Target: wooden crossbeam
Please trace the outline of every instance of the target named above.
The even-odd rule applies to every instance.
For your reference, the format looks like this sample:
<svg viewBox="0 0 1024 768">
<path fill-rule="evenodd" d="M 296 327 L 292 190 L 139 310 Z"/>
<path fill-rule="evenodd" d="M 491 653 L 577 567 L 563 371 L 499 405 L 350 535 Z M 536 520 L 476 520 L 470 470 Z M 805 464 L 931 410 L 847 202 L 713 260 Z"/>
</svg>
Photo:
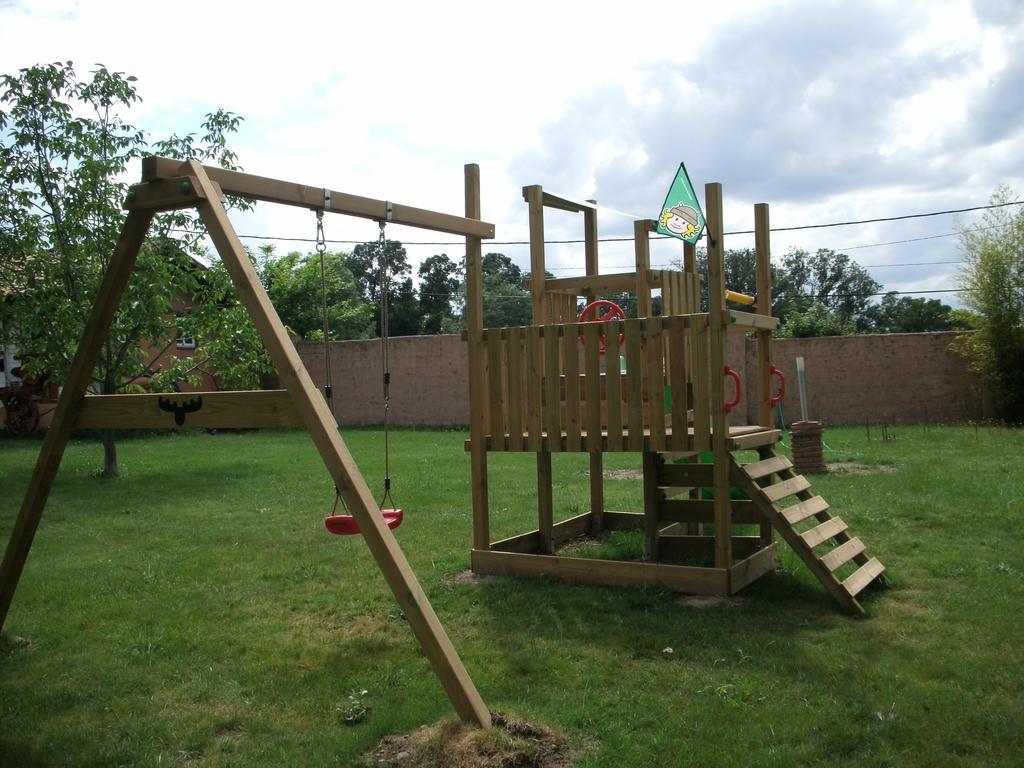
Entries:
<svg viewBox="0 0 1024 768">
<path fill-rule="evenodd" d="M 155 429 L 200 428 L 222 429 L 302 427 L 304 423 L 293 405 L 291 395 L 285 390 L 234 391 L 90 396 L 84 399 L 75 427 L 82 429 Z"/>
<path fill-rule="evenodd" d="M 489 239 L 495 236 L 494 225 L 483 221 L 431 211 L 391 202 L 391 214 L 388 214 L 388 202 L 285 181 L 208 166 L 201 166 L 207 178 L 219 186 L 223 193 L 251 199 L 326 211 L 448 233 Z M 189 173 L 187 164 L 170 158 L 151 156 L 142 160 L 142 179 L 147 182 L 183 176 Z"/>
</svg>

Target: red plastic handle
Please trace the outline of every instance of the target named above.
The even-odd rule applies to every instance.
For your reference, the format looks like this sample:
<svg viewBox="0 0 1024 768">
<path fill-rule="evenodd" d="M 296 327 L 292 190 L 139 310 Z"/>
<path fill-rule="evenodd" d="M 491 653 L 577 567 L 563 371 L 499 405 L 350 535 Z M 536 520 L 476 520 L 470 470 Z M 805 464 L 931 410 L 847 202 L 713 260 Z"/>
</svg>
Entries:
<svg viewBox="0 0 1024 768">
<path fill-rule="evenodd" d="M 601 322 L 615 319 L 626 320 L 626 314 L 618 304 L 610 300 L 598 299 L 587 304 L 581 312 L 578 318 L 578 322 Z M 600 342 L 599 353 L 603 355 L 606 351 L 606 339 L 604 334 L 599 334 Z M 624 339 L 624 334 L 620 333 L 619 338 L 620 346 Z M 579 335 L 580 344 L 584 344 L 584 336 Z M 587 317 L 591 312 L 595 313 L 592 319 Z M 604 314 L 600 313 L 603 308 L 607 310 Z"/>
<path fill-rule="evenodd" d="M 779 382 L 779 388 L 776 394 L 771 397 L 770 404 L 771 407 L 775 407 L 785 396 L 786 392 L 786 380 L 784 375 L 780 369 L 773 365 L 770 365 L 770 375 L 778 378 Z"/>
<path fill-rule="evenodd" d="M 725 375 L 732 378 L 735 383 L 735 398 L 725 404 L 725 410 L 727 414 L 740 402 L 741 396 L 741 389 L 742 385 L 740 375 L 733 369 L 730 366 L 726 365 L 724 369 Z"/>
</svg>

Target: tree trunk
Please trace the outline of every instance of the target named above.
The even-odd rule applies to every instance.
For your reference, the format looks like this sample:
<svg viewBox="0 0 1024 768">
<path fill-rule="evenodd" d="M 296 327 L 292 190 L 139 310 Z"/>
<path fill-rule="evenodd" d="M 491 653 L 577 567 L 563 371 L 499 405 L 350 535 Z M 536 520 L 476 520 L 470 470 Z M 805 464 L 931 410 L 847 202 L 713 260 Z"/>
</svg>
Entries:
<svg viewBox="0 0 1024 768">
<path fill-rule="evenodd" d="M 105 478 L 113 478 L 119 476 L 119 469 L 117 457 L 117 448 L 115 438 L 115 433 L 113 429 L 104 429 L 102 432 L 102 439 L 104 450 L 104 467 L 102 475 Z"/>
<path fill-rule="evenodd" d="M 104 452 L 104 468 L 102 474 L 102 478 L 115 478 L 119 476 L 119 468 L 117 458 L 116 436 L 114 429 L 103 429 L 101 433 Z M 101 394 L 115 394 L 116 388 L 110 381 L 104 381 L 100 388 Z"/>
</svg>

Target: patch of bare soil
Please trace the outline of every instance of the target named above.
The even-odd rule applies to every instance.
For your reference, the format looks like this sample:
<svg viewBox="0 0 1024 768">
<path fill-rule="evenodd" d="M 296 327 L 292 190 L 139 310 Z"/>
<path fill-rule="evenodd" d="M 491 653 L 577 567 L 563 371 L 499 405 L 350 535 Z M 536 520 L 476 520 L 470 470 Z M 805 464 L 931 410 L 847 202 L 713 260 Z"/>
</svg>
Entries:
<svg viewBox="0 0 1024 768">
<path fill-rule="evenodd" d="M 676 601 L 676 603 L 684 606 L 701 609 L 730 608 L 734 608 L 743 604 L 744 598 L 737 596 L 695 595 L 682 595 Z"/>
<path fill-rule="evenodd" d="M 447 585 L 454 584 L 477 583 L 491 580 L 493 577 L 489 575 L 474 573 L 470 568 L 466 570 L 445 576 L 442 581 Z"/>
<path fill-rule="evenodd" d="M 600 539 L 589 537 L 582 537 L 570 541 L 558 548 L 557 554 L 571 556 L 583 549 L 587 547 L 593 547 L 600 546 L 601 542 Z"/>
<path fill-rule="evenodd" d="M 896 467 L 885 465 L 865 465 L 854 462 L 835 462 L 826 464 L 827 472 L 839 474 L 865 475 L 888 474 L 895 474 L 897 471 Z"/>
<path fill-rule="evenodd" d="M 400 766 L 404 768 L 569 768 L 581 753 L 572 749 L 565 736 L 549 729 L 500 713 L 492 713 L 493 727 L 486 729 L 477 729 L 458 720 L 452 720 L 430 727 L 425 727 L 409 735 L 390 736 L 384 739 L 375 750 L 363 758 L 365 766 Z"/>
<path fill-rule="evenodd" d="M 604 470 L 602 474 L 605 479 L 616 480 L 629 480 L 634 481 L 643 479 L 642 471 L 633 469 L 619 469 L 617 470 Z"/>
</svg>

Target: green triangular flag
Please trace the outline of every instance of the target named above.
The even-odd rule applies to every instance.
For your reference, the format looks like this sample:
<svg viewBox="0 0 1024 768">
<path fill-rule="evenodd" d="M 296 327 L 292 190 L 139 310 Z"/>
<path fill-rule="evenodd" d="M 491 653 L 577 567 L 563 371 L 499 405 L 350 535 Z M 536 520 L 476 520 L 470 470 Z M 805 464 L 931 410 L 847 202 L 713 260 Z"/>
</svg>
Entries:
<svg viewBox="0 0 1024 768">
<path fill-rule="evenodd" d="M 656 229 L 658 233 L 679 238 L 695 245 L 701 237 L 705 224 L 705 219 L 684 165 L 681 163 L 663 204 L 661 213 L 658 219 Z"/>
</svg>

